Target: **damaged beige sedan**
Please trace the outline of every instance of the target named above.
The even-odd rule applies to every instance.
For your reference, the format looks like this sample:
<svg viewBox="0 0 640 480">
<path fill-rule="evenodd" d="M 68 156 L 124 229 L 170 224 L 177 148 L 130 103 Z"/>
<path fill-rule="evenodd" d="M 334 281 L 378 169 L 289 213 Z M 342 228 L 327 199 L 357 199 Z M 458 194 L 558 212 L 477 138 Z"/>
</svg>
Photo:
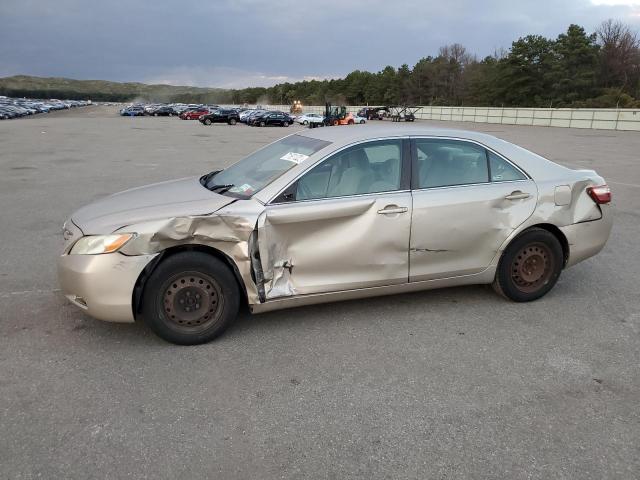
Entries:
<svg viewBox="0 0 640 480">
<path fill-rule="evenodd" d="M 395 125 L 386 126 L 312 129 L 293 134 L 271 144 L 222 171 L 133 189 L 104 198 L 75 212 L 64 226 L 65 247 L 57 265 L 63 292 L 70 301 L 97 319 L 125 323 L 142 318 L 157 335 L 177 344 L 199 344 L 215 338 L 234 320 L 243 301 L 253 313 L 307 304 L 469 284 L 492 284 L 498 293 L 516 302 L 529 301 L 542 297 L 554 286 L 562 270 L 598 253 L 608 240 L 612 224 L 609 187 L 593 170 L 571 170 L 500 139 L 480 133 Z"/>
</svg>

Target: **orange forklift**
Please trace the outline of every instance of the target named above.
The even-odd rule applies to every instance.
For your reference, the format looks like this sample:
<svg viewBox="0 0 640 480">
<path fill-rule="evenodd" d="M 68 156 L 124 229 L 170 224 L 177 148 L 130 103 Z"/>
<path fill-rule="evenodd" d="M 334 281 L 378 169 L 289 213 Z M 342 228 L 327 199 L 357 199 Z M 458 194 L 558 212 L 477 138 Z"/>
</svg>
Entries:
<svg viewBox="0 0 640 480">
<path fill-rule="evenodd" d="M 310 122 L 308 127 L 313 128 L 321 126 L 354 125 L 355 121 L 352 113 L 348 112 L 346 106 L 334 106 L 330 103 L 325 103 L 325 112 L 323 122 Z"/>
</svg>

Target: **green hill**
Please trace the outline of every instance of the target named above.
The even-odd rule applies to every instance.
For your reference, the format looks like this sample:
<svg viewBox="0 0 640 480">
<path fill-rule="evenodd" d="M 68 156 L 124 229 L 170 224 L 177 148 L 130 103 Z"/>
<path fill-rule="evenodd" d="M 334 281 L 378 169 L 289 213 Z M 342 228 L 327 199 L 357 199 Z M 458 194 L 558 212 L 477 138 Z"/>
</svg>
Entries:
<svg viewBox="0 0 640 480">
<path fill-rule="evenodd" d="M 141 83 L 123 83 L 99 80 L 78 80 L 63 78 L 18 75 L 9 77 L 0 78 L 0 95 L 20 97 L 71 99 L 89 99 L 93 101 L 120 101 L 125 102 L 134 100 L 168 102 L 228 103 L 233 100 L 233 91 L 222 89 L 166 85 L 162 84 L 154 85 L 149 85 Z"/>
</svg>

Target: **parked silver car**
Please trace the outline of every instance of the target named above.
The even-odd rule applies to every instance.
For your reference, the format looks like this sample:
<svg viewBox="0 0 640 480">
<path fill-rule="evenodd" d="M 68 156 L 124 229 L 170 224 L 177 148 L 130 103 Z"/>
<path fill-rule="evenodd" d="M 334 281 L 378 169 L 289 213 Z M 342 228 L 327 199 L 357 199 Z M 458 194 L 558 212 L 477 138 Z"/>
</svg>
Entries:
<svg viewBox="0 0 640 480">
<path fill-rule="evenodd" d="M 300 115 L 295 118 L 295 122 L 296 122 L 302 125 L 307 125 L 314 122 L 319 123 L 323 122 L 324 116 L 319 114 L 313 113 L 309 113 Z"/>
<path fill-rule="evenodd" d="M 562 270 L 598 253 L 608 240 L 612 224 L 610 206 L 611 194 L 603 179 L 592 170 L 571 170 L 498 138 L 474 132 L 425 128 L 393 124 L 358 128 L 330 128 L 305 130 L 278 140 L 222 171 L 133 189 L 99 200 L 75 212 L 64 226 L 65 247 L 58 263 L 60 284 L 67 299 L 98 319 L 121 322 L 143 319 L 162 339 L 181 344 L 198 344 L 215 338 L 235 319 L 241 302 L 246 302 L 253 313 L 314 303 L 469 284 L 493 284 L 497 292 L 514 301 L 530 301 L 544 296 L 555 284 Z"/>
</svg>

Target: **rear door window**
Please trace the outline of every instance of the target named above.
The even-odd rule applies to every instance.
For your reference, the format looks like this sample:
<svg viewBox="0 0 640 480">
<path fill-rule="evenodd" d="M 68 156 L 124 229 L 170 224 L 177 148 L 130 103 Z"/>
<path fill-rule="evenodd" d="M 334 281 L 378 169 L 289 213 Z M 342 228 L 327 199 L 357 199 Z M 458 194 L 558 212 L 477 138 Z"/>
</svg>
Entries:
<svg viewBox="0 0 640 480">
<path fill-rule="evenodd" d="M 489 182 L 489 175 L 486 150 L 474 143 L 456 140 L 440 139 L 415 139 L 416 149 L 417 171 L 413 173 L 416 177 L 415 182 L 418 188 L 429 188 L 484 183 Z"/>
</svg>

